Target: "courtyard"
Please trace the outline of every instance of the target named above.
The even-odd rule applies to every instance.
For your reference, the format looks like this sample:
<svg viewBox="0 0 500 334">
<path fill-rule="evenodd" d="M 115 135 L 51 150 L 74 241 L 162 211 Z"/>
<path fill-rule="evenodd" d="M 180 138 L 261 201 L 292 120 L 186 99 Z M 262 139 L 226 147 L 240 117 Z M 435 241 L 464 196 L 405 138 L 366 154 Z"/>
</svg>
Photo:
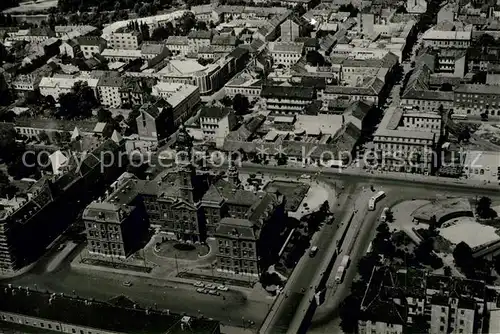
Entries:
<svg viewBox="0 0 500 334">
<path fill-rule="evenodd" d="M 176 258 L 176 259 L 194 261 L 209 254 L 211 248 L 206 244 L 191 244 L 181 243 L 175 240 L 168 240 L 161 242 L 157 243 L 154 248 L 156 254 L 161 257 Z"/>
</svg>

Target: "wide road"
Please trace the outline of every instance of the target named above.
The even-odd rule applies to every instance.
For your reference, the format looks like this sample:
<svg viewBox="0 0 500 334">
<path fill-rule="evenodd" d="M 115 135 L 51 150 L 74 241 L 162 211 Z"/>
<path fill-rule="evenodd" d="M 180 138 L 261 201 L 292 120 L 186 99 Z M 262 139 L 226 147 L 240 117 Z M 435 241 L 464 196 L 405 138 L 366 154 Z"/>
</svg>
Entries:
<svg viewBox="0 0 500 334">
<path fill-rule="evenodd" d="M 224 324 L 245 327 L 252 321 L 258 326 L 268 311 L 268 305 L 247 299 L 243 293 L 236 291 L 221 292 L 221 296 L 214 296 L 197 293 L 193 285 L 155 279 L 111 273 L 88 271 L 73 271 L 66 262 L 60 266 L 57 270 L 51 273 L 35 270 L 19 277 L 4 281 L 1 283 L 11 283 L 15 286 L 25 286 L 43 291 L 63 293 L 70 295 L 76 295 L 86 298 L 93 298 L 97 300 L 108 300 L 117 296 L 124 295 L 140 306 L 165 309 L 181 314 L 186 313 L 194 316 L 201 315 L 221 321 Z M 130 287 L 123 286 L 124 280 L 133 283 Z"/>
<path fill-rule="evenodd" d="M 302 258 L 285 287 L 283 293 L 289 295 L 280 305 L 276 305 L 279 309 L 271 320 L 271 323 L 266 332 L 269 333 L 286 333 L 290 323 L 297 309 L 305 294 L 302 289 L 307 292 L 311 287 L 311 280 L 320 268 L 325 258 L 332 256 L 326 252 L 337 231 L 339 222 L 343 221 L 344 217 L 346 213 L 344 209 L 350 197 L 355 196 L 356 188 L 355 184 L 345 185 L 344 191 L 339 189 L 336 191 L 341 191 L 337 200 L 336 210 L 333 211 L 335 219 L 334 224 L 330 225 L 324 225 L 319 232 L 314 245 L 320 249 L 314 258 L 309 257 L 307 252 Z"/>
<path fill-rule="evenodd" d="M 473 183 L 459 180 L 409 174 L 377 173 L 372 174 L 363 170 L 342 170 L 340 171 L 336 168 L 307 167 L 303 168 L 288 166 L 277 166 L 261 165 L 244 162 L 242 167 L 240 167 L 240 171 L 250 173 L 262 172 L 266 174 L 272 174 L 282 176 L 291 176 L 299 177 L 303 174 L 314 175 L 320 170 L 321 174 L 317 177 L 322 181 L 328 182 L 330 180 L 352 184 L 359 183 L 376 184 L 384 186 L 392 186 L 400 188 L 403 193 L 405 187 L 410 190 L 417 189 L 424 189 L 439 192 L 451 191 L 488 196 L 498 196 L 500 189 L 499 185 Z"/>
<path fill-rule="evenodd" d="M 412 189 L 402 189 L 395 187 L 385 188 L 387 196 L 378 203 L 375 211 L 367 211 L 360 231 L 355 241 L 351 252 L 343 255 L 350 255 L 351 261 L 347 271 L 343 282 L 337 286 L 333 294 L 329 296 L 321 306 L 317 308 L 310 327 L 308 333 L 319 334 L 335 333 L 339 332 L 338 321 L 334 321 L 338 315 L 338 307 L 340 303 L 349 293 L 351 284 L 357 273 L 357 265 L 359 260 L 366 252 L 369 244 L 375 236 L 378 218 L 379 218 L 383 207 L 391 207 L 401 202 L 414 199 L 431 199 L 437 196 L 460 196 L 469 197 L 473 196 L 472 192 L 451 189 L 451 190 L 438 191 L 431 189 L 424 189 L 420 188 Z M 500 198 L 500 194 L 498 192 L 492 200 Z M 334 274 L 338 266 L 337 262 L 332 271 Z"/>
</svg>

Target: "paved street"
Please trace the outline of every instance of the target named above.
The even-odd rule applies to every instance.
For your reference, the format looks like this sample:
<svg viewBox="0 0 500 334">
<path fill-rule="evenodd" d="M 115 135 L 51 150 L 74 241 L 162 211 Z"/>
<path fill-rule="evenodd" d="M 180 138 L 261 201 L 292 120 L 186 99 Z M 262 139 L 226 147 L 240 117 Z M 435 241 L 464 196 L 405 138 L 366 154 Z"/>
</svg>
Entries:
<svg viewBox="0 0 500 334">
<path fill-rule="evenodd" d="M 17 278 L 7 281 L 3 283 L 11 283 L 16 286 L 27 286 L 41 290 L 47 290 L 53 292 L 60 292 L 70 295 L 75 293 L 79 296 L 101 300 L 106 300 L 119 295 L 124 295 L 140 305 L 168 309 L 176 313 L 183 313 L 195 315 L 199 314 L 219 320 L 225 325 L 248 326 L 248 321 L 254 321 L 258 327 L 268 310 L 267 304 L 247 300 L 242 293 L 235 291 L 222 292 L 224 299 L 220 296 L 205 295 L 197 293 L 192 285 L 180 283 L 172 283 L 162 280 L 93 271 L 86 272 L 74 271 L 69 268 L 70 264 L 66 263 L 52 273 L 29 273 Z M 134 284 L 129 287 L 122 286 L 124 281 L 129 281 Z"/>
</svg>

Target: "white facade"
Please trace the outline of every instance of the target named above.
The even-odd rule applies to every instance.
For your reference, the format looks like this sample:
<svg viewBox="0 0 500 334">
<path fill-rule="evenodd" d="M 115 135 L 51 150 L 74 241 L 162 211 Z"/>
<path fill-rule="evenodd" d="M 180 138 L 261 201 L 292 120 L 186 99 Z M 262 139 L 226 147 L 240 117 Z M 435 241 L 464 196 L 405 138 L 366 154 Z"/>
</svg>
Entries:
<svg viewBox="0 0 500 334">
<path fill-rule="evenodd" d="M 132 31 L 134 32 L 115 32 L 109 35 L 109 46 L 114 49 L 130 50 L 134 50 L 138 49 L 142 40 L 141 35 L 139 32 Z"/>
<path fill-rule="evenodd" d="M 403 127 L 413 130 L 428 131 L 440 134 L 442 129 L 442 119 L 440 115 L 436 113 L 412 112 L 405 112 L 402 117 L 403 123 Z"/>
<path fill-rule="evenodd" d="M 494 184 L 500 184 L 500 152 L 484 151 L 468 151 L 466 154 L 463 165 L 464 165 L 464 172 L 468 178 Z"/>
<path fill-rule="evenodd" d="M 298 62 L 302 56 L 304 44 L 303 43 L 287 42 L 272 42 L 269 47 L 273 60 L 276 65 L 282 65 L 288 68 Z"/>
<path fill-rule="evenodd" d="M 400 324 L 390 324 L 383 322 L 374 322 L 367 320 L 369 321 L 359 321 L 359 334 L 403 334 L 403 326 Z"/>
<path fill-rule="evenodd" d="M 98 89 L 100 103 L 105 106 L 113 108 L 117 108 L 121 106 L 121 101 L 120 86 L 112 85 L 98 85 L 97 89 Z"/>
<path fill-rule="evenodd" d="M 423 34 L 422 38 L 425 46 L 429 46 L 439 48 L 454 48 L 467 49 L 470 45 L 472 37 L 472 31 L 441 31 L 430 29 Z"/>
<path fill-rule="evenodd" d="M 39 86 L 41 96 L 52 96 L 56 101 L 62 93 L 70 93 L 73 87 L 76 82 L 81 81 L 87 82 L 87 83 L 93 90 L 95 95 L 97 91 L 97 84 L 99 80 L 87 77 L 74 77 L 70 78 L 58 77 L 45 77 L 41 79 Z"/>
<path fill-rule="evenodd" d="M 152 87 L 152 95 L 155 96 L 161 97 L 171 105 L 173 109 L 173 113 L 174 125 L 180 125 L 192 115 L 201 100 L 199 87 L 192 85 L 178 83 L 160 82 Z"/>
<path fill-rule="evenodd" d="M 217 148 L 222 148 L 224 141 L 226 137 L 234 126 L 235 119 L 233 114 L 229 113 L 222 118 L 206 117 L 200 117 L 200 126 L 202 131 L 203 139 L 208 140 L 215 142 Z"/>
</svg>

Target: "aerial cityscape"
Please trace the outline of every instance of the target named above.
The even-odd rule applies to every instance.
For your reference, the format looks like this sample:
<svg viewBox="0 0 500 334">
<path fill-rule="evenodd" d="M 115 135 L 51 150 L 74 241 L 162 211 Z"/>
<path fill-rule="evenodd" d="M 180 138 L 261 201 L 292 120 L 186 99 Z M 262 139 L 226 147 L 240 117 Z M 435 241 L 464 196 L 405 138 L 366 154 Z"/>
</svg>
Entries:
<svg viewBox="0 0 500 334">
<path fill-rule="evenodd" d="M 474 0 L 276 0 L 0 0 L 0 333 L 153 334 L 199 333 L 204 334 L 355 334 L 500 334 L 500 1 Z"/>
</svg>

